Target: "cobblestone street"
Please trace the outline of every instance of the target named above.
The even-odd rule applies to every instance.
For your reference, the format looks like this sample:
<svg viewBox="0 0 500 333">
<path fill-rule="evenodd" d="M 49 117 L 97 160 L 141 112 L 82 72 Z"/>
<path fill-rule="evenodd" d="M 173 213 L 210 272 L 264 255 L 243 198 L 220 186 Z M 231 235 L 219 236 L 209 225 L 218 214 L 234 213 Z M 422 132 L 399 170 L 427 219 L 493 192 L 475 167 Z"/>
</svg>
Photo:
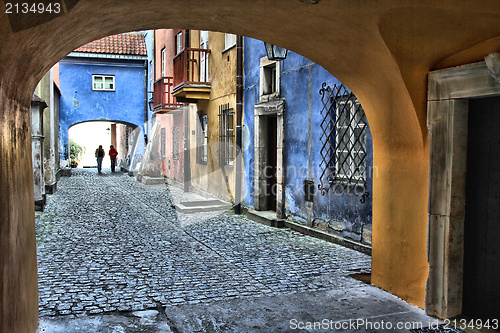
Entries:
<svg viewBox="0 0 500 333">
<path fill-rule="evenodd" d="M 204 220 L 193 214 L 194 221 L 181 225 L 174 208 L 171 192 L 166 185 L 146 186 L 135 183 L 133 178 L 120 173 L 99 175 L 93 170 L 76 170 L 71 177 L 62 177 L 58 192 L 49 198 L 46 210 L 37 217 L 37 227 L 40 316 L 79 314 L 93 314 L 117 311 L 135 311 L 180 304 L 191 304 L 235 298 L 250 297 L 358 286 L 363 284 L 347 276 L 356 271 L 369 271 L 371 258 L 357 252 L 285 229 L 277 229 L 264 226 L 228 212 L 221 213 Z"/>
<path fill-rule="evenodd" d="M 108 169 L 100 176 L 95 169 L 73 169 L 73 176 L 60 178 L 57 193 L 49 197 L 45 211 L 36 215 L 40 322 L 38 333 L 95 332 L 294 332 L 293 320 L 321 320 L 328 318 L 340 323 L 359 318 L 375 318 L 392 323 L 399 321 L 423 323 L 424 327 L 432 323 L 422 310 L 410 305 L 383 291 L 352 278 L 349 274 L 370 272 L 371 258 L 367 255 L 290 230 L 268 227 L 229 212 L 177 213 L 174 203 L 200 197 L 165 184 L 145 186 L 123 173 L 110 174 Z M 359 328 L 348 332 L 373 332 Z M 420 332 L 404 329 L 397 332 Z"/>
</svg>

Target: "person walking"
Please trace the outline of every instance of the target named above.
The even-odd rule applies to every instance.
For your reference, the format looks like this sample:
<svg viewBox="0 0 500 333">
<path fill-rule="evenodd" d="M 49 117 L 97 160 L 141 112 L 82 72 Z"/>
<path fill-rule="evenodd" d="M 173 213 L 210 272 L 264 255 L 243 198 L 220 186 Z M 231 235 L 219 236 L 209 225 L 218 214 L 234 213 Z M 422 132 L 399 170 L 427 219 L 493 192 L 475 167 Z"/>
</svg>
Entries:
<svg viewBox="0 0 500 333">
<path fill-rule="evenodd" d="M 110 149 L 108 153 L 109 156 L 111 161 L 111 172 L 115 172 L 116 158 L 118 154 L 117 150 L 115 149 L 113 145 L 110 145 Z"/>
<path fill-rule="evenodd" d="M 102 161 L 105 155 L 105 151 L 102 146 L 103 145 L 99 145 L 98 150 L 97 148 L 95 152 L 95 156 L 97 159 L 97 166 L 98 172 L 100 175 L 102 168 Z"/>
</svg>

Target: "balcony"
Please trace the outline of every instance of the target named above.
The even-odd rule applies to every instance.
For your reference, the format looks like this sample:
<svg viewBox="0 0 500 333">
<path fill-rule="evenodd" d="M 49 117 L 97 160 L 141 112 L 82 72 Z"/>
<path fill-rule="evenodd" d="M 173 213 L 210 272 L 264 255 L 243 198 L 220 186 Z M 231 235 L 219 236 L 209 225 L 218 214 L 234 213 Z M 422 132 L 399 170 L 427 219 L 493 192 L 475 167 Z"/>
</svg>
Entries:
<svg viewBox="0 0 500 333">
<path fill-rule="evenodd" d="M 163 77 L 154 82 L 153 100 L 154 104 L 154 112 L 168 111 L 169 110 L 176 109 L 182 106 L 182 103 L 177 102 L 175 97 L 172 95 L 173 85 L 173 77 Z"/>
<path fill-rule="evenodd" d="M 208 81 L 208 63 L 210 50 L 206 49 L 186 48 L 175 57 L 173 62 L 174 72 L 173 90 L 172 93 L 179 102 L 195 102 L 200 99 L 204 100 L 208 100 L 210 96 L 211 85 Z"/>
</svg>

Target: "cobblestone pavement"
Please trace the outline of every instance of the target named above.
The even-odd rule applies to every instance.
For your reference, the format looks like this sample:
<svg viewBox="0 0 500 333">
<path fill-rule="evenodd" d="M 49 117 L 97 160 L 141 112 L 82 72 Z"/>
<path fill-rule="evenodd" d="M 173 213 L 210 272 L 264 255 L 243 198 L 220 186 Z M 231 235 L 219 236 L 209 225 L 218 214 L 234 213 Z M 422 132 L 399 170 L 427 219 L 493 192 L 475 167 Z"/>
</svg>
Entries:
<svg viewBox="0 0 500 333">
<path fill-rule="evenodd" d="M 57 193 L 49 197 L 45 212 L 38 214 L 36 219 L 39 285 L 39 304 L 40 316 L 100 314 L 153 309 L 175 305 L 193 304 L 240 298 L 248 298 L 363 286 L 361 282 L 349 277 L 350 273 L 370 270 L 370 257 L 343 247 L 306 236 L 288 229 L 277 229 L 264 226 L 227 212 L 214 214 L 193 214 L 191 223 L 178 223 L 187 220 L 185 215 L 180 220 L 173 206 L 172 193 L 178 193 L 177 189 L 170 189 L 165 185 L 146 186 L 136 183 L 133 178 L 121 173 L 98 175 L 96 171 L 73 169 L 73 176 L 60 178 Z"/>
</svg>

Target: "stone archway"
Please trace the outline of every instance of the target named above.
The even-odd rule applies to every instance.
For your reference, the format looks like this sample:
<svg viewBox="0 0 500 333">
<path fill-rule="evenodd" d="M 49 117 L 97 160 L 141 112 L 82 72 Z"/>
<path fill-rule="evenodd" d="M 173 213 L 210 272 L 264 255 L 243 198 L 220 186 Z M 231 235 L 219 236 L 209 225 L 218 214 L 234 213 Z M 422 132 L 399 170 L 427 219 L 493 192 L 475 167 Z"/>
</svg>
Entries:
<svg viewBox="0 0 500 333">
<path fill-rule="evenodd" d="M 322 1 L 315 5 L 299 0 L 264 0 L 260 1 L 228 0 L 203 1 L 199 0 L 174 1 L 152 0 L 147 2 L 136 0 L 65 0 L 62 14 L 31 16 L 27 14 L 0 14 L 0 186 L 3 192 L 0 198 L 0 256 L 2 301 L 0 305 L 0 325 L 2 331 L 35 332 L 38 321 L 35 234 L 33 219 L 29 126 L 29 101 L 36 84 L 51 66 L 75 48 L 97 38 L 122 32 L 150 28 L 197 28 L 235 33 L 268 41 L 295 51 L 321 65 L 350 87 L 362 103 L 371 126 L 374 144 L 374 163 L 379 171 L 379 177 L 374 179 L 372 283 L 410 302 L 423 307 L 428 267 L 426 256 L 427 213 L 429 147 L 426 126 L 426 77 L 429 70 L 439 62 L 444 66 L 473 62 L 496 50 L 500 44 L 500 4 L 495 0 L 470 1 L 456 0 L 443 4 L 432 1 L 388 0 L 371 3 L 340 1 Z"/>
</svg>

